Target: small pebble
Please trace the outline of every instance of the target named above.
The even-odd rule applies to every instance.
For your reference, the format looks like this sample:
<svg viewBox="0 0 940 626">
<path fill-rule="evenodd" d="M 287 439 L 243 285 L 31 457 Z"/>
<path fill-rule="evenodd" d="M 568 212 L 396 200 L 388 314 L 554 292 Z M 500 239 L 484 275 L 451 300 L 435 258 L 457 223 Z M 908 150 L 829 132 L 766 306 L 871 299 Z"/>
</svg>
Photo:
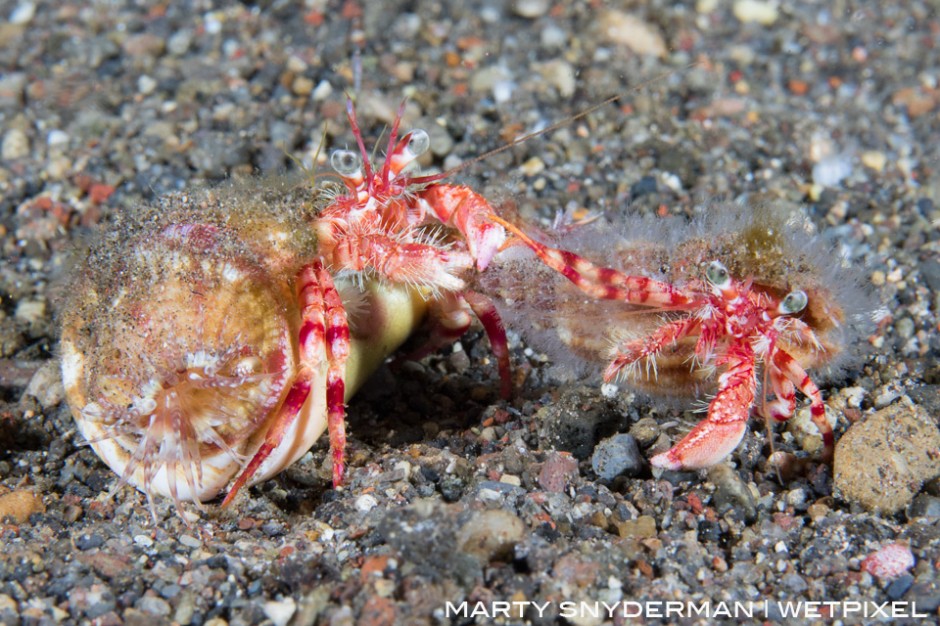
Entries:
<svg viewBox="0 0 940 626">
<path fill-rule="evenodd" d="M 657 421 L 653 418 L 645 417 L 634 423 L 629 430 L 629 434 L 633 436 L 641 447 L 646 448 L 653 444 L 657 439 L 661 433 L 661 429 Z"/>
<path fill-rule="evenodd" d="M 882 172 L 884 169 L 887 162 L 887 157 L 883 152 L 877 151 L 865 151 L 860 155 L 860 159 L 863 165 L 877 172 Z"/>
<path fill-rule="evenodd" d="M 46 318 L 46 302 L 39 300 L 22 300 L 17 303 L 14 313 L 14 317 L 31 325 L 38 323 Z"/>
<path fill-rule="evenodd" d="M 68 133 L 58 129 L 52 129 L 47 135 L 46 139 L 48 148 L 60 148 L 68 145 L 70 137 Z"/>
<path fill-rule="evenodd" d="M 570 98 L 574 94 L 576 87 L 576 72 L 573 66 L 562 59 L 554 59 L 545 63 L 538 65 L 538 70 L 545 82 L 553 86 L 563 98 Z"/>
<path fill-rule="evenodd" d="M 324 79 L 318 83 L 311 93 L 311 96 L 314 101 L 318 102 L 326 100 L 333 92 L 333 88 L 330 82 Z"/>
<path fill-rule="evenodd" d="M 633 520 L 627 520 L 616 523 L 618 531 L 618 535 L 623 538 L 631 537 L 638 538 L 648 538 L 657 536 L 656 520 L 651 516 L 645 515 Z"/>
<path fill-rule="evenodd" d="M 891 580 L 903 574 L 913 567 L 915 563 L 914 557 L 909 547 L 898 543 L 891 543 L 866 557 L 862 562 L 861 566 L 863 570 L 882 580 Z"/>
<path fill-rule="evenodd" d="M 315 85 L 313 80 L 305 76 L 297 76 L 294 80 L 291 87 L 294 94 L 300 96 L 307 96 L 313 92 Z"/>
<path fill-rule="evenodd" d="M 908 516 L 913 518 L 918 517 L 940 519 L 940 500 L 937 496 L 929 495 L 925 493 L 921 493 L 916 497 L 910 506 Z"/>
<path fill-rule="evenodd" d="M 736 472 L 728 464 L 720 464 L 708 469 L 708 479 L 714 484 L 716 488 L 713 498 L 713 504 L 720 516 L 730 511 L 740 511 L 746 521 L 753 520 L 756 516 L 757 511 L 755 498 L 751 491 Z"/>
<path fill-rule="evenodd" d="M 104 539 L 101 535 L 92 533 L 82 533 L 74 539 L 75 546 L 80 550 L 84 551 L 100 547 L 104 544 Z"/>
<path fill-rule="evenodd" d="M 544 15 L 548 10 L 550 6 L 549 0 L 517 0 L 512 3 L 514 13 L 522 17 L 533 19 Z"/>
<path fill-rule="evenodd" d="M 787 432 L 791 433 L 804 451 L 814 454 L 819 453 L 823 447 L 823 440 L 818 428 L 812 418 L 811 409 L 808 405 L 803 407 L 796 411 L 791 419 L 787 421 Z M 836 428 L 838 415 L 826 405 L 825 416 L 831 427 Z"/>
<path fill-rule="evenodd" d="M 176 32 L 167 39 L 167 51 L 171 54 L 177 56 L 183 56 L 189 49 L 193 39 L 193 32 L 188 29 L 183 29 Z"/>
<path fill-rule="evenodd" d="M 544 171 L 545 165 L 541 158 L 537 156 L 533 156 L 520 166 L 520 171 L 527 176 L 534 176 Z"/>
<path fill-rule="evenodd" d="M 146 614 L 153 616 L 167 616 L 171 614 L 172 609 L 169 603 L 165 600 L 159 597 L 148 595 L 144 595 L 135 603 L 135 608 Z"/>
<path fill-rule="evenodd" d="M 852 169 L 851 160 L 844 155 L 834 155 L 821 160 L 814 165 L 812 171 L 812 178 L 814 182 L 824 187 L 834 187 L 838 185 L 852 173 Z"/>
<path fill-rule="evenodd" d="M 779 9 L 776 0 L 736 0 L 732 8 L 733 13 L 738 20 L 744 23 L 755 23 L 766 26 L 773 24 L 779 18 Z"/>
<path fill-rule="evenodd" d="M 142 75 L 138 78 L 137 85 L 138 92 L 143 95 L 150 95 L 155 91 L 158 84 L 156 80 L 147 75 Z"/>
<path fill-rule="evenodd" d="M 806 509 L 807 495 L 806 491 L 801 488 L 788 491 L 786 498 L 786 503 L 797 511 L 801 511 Z"/>
<path fill-rule="evenodd" d="M 272 621 L 275 626 L 287 626 L 296 611 L 297 607 L 296 602 L 290 597 L 279 600 L 273 600 L 265 602 L 263 606 L 264 614 Z"/>
<path fill-rule="evenodd" d="M 633 15 L 615 10 L 603 12 L 599 20 L 600 29 L 605 39 L 613 43 L 625 46 L 637 54 L 646 54 L 662 58 L 667 55 L 667 47 L 665 41 L 657 28 Z"/>
<path fill-rule="evenodd" d="M 28 136 L 24 131 L 17 128 L 14 128 L 7 131 L 3 138 L 2 145 L 0 148 L 0 156 L 4 160 L 12 160 L 22 158 L 28 156 L 30 152 L 30 144 Z"/>
<path fill-rule="evenodd" d="M 460 551 L 476 557 L 483 563 L 511 555 L 512 549 L 523 537 L 525 533 L 525 523 L 514 514 L 504 510 L 497 509 L 477 513 L 459 529 L 457 536 L 457 544 Z"/>
<path fill-rule="evenodd" d="M 696 11 L 700 14 L 707 14 L 713 12 L 718 6 L 720 0 L 697 0 L 695 5 Z"/>
<path fill-rule="evenodd" d="M 905 317 L 895 322 L 895 329 L 899 338 L 906 340 L 913 336 L 915 329 L 914 321 L 907 317 Z"/>
<path fill-rule="evenodd" d="M 539 486 L 546 491 L 556 493 L 563 493 L 569 481 L 578 475 L 578 465 L 577 460 L 567 453 L 551 452 L 543 464 L 538 477 Z"/>
<path fill-rule="evenodd" d="M 23 524 L 27 522 L 30 516 L 34 513 L 46 511 L 41 496 L 29 490 L 21 489 L 0 495 L 0 520 L 9 517 L 19 524 Z"/>
<path fill-rule="evenodd" d="M 52 409 L 61 403 L 66 395 L 62 384 L 59 363 L 54 359 L 49 361 L 39 368 L 32 377 L 23 393 L 23 397 L 30 396 L 36 398 L 44 409 Z"/>
<path fill-rule="evenodd" d="M 32 21 L 36 12 L 36 5 L 32 2 L 23 2 L 17 6 L 9 16 L 9 23 L 17 25 L 25 25 Z"/>
<path fill-rule="evenodd" d="M 27 75 L 22 72 L 6 72 L 0 75 L 0 108 L 19 108 L 23 103 L 23 94 L 28 81 Z"/>
<path fill-rule="evenodd" d="M 592 456 L 592 469 L 602 480 L 611 480 L 620 475 L 634 476 L 641 472 L 645 466 L 645 461 L 639 449 L 636 439 L 631 434 L 618 434 L 601 441 L 596 447 Z"/>
<path fill-rule="evenodd" d="M 377 499 L 372 494 L 365 494 L 358 497 L 355 502 L 356 509 L 361 512 L 367 512 L 373 509 L 378 503 Z"/>
<path fill-rule="evenodd" d="M 540 36 L 541 45 L 545 48 L 554 49 L 562 48 L 567 43 L 567 36 L 565 31 L 553 24 L 551 24 L 542 29 Z"/>
</svg>

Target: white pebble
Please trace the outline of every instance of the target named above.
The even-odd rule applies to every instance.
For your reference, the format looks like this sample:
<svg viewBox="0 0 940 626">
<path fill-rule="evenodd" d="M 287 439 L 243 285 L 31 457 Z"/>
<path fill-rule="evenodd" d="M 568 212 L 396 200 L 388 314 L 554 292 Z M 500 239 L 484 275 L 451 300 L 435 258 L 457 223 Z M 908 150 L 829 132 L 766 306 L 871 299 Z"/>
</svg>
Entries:
<svg viewBox="0 0 940 626">
<path fill-rule="evenodd" d="M 512 80 L 502 80 L 496 82 L 493 86 L 493 94 L 495 102 L 502 104 L 507 102 L 511 99 L 515 84 Z"/>
<path fill-rule="evenodd" d="M 662 58 L 667 54 L 667 45 L 662 35 L 657 27 L 633 15 L 619 11 L 611 10 L 602 15 L 599 21 L 603 35 L 608 41 L 625 46 L 637 54 L 646 54 Z"/>
<path fill-rule="evenodd" d="M 263 606 L 263 610 L 266 616 L 273 622 L 275 626 L 286 626 L 296 611 L 297 606 L 295 601 L 290 596 L 281 600 L 273 600 L 265 602 Z"/>
<path fill-rule="evenodd" d="M 138 78 L 137 85 L 139 93 L 144 95 L 148 95 L 154 92 L 157 86 L 157 81 L 147 75 L 142 75 Z"/>
<path fill-rule="evenodd" d="M 480 11 L 480 17 L 484 23 L 493 24 L 498 22 L 501 17 L 501 13 L 496 7 L 490 6 L 484 6 Z"/>
<path fill-rule="evenodd" d="M 546 48 L 561 48 L 567 43 L 567 35 L 564 30 L 553 24 L 551 24 L 543 29 L 540 34 L 540 41 L 542 46 Z"/>
<path fill-rule="evenodd" d="M 733 7 L 733 13 L 738 20 L 744 23 L 757 23 L 766 26 L 774 23 L 779 18 L 779 9 L 777 3 L 773 1 L 759 0 L 737 0 Z"/>
<path fill-rule="evenodd" d="M 548 0 L 517 0 L 513 6 L 515 14 L 524 17 L 532 19 L 540 16 L 546 13 L 549 8 L 549 4 Z"/>
<path fill-rule="evenodd" d="M 330 82 L 326 80 L 321 80 L 312 91 L 311 96 L 314 101 L 322 101 L 329 97 L 333 92 L 333 88 Z"/>
<path fill-rule="evenodd" d="M 47 135 L 47 145 L 50 147 L 57 147 L 67 145 L 69 141 L 69 135 L 65 132 L 58 129 L 53 129 Z"/>
<path fill-rule="evenodd" d="M 211 13 L 211 12 L 204 15 L 204 26 L 206 34 L 214 35 L 220 33 L 222 28 L 222 24 L 216 13 Z"/>
<path fill-rule="evenodd" d="M 21 300 L 16 306 L 13 316 L 17 319 L 30 324 L 35 324 L 45 317 L 46 313 L 46 302 L 37 300 Z"/>
<path fill-rule="evenodd" d="M 36 11 L 36 7 L 34 3 L 30 2 L 24 2 L 17 6 L 10 15 L 9 20 L 11 24 L 20 25 L 24 25 L 30 22 L 34 18 Z"/>
<path fill-rule="evenodd" d="M 851 174 L 852 170 L 852 166 L 850 160 L 844 155 L 836 155 L 824 158 L 814 165 L 812 172 L 813 181 L 816 183 L 825 187 L 833 187 L 837 185 Z"/>
<path fill-rule="evenodd" d="M 12 128 L 4 135 L 0 152 L 3 160 L 11 160 L 21 158 L 29 155 L 30 149 L 30 143 L 27 135 L 23 130 L 16 128 Z"/>
<path fill-rule="evenodd" d="M 378 503 L 375 497 L 370 494 L 364 494 L 356 499 L 355 504 L 356 509 L 361 512 L 367 512 L 374 508 Z"/>
</svg>

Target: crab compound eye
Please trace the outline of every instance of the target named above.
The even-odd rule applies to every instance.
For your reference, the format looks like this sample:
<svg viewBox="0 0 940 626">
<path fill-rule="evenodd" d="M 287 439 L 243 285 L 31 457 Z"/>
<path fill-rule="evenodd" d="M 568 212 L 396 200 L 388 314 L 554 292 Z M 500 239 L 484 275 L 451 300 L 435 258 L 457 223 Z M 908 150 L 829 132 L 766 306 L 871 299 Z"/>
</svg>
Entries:
<svg viewBox="0 0 940 626">
<path fill-rule="evenodd" d="M 361 171 L 362 161 L 359 154 L 350 150 L 337 150 L 331 154 L 330 162 L 333 169 L 341 176 L 345 178 L 356 177 Z"/>
<path fill-rule="evenodd" d="M 413 159 L 416 158 L 425 153 L 430 148 L 430 139 L 428 133 L 422 129 L 415 129 L 410 132 L 407 148 Z"/>
<path fill-rule="evenodd" d="M 706 278 L 711 284 L 719 288 L 723 288 L 730 283 L 730 275 L 727 269 L 723 264 L 716 260 L 710 263 L 706 272 Z"/>
<path fill-rule="evenodd" d="M 779 312 L 785 315 L 797 313 L 801 311 L 807 306 L 808 300 L 807 294 L 801 290 L 796 290 L 789 293 L 781 302 L 779 306 Z"/>
</svg>

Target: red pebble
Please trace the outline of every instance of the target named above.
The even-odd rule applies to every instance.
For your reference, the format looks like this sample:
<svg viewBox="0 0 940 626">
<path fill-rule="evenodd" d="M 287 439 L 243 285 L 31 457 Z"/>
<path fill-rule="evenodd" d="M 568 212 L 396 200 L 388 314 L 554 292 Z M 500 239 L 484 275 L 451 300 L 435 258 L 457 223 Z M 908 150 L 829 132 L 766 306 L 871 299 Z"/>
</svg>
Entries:
<svg viewBox="0 0 940 626">
<path fill-rule="evenodd" d="M 915 560 L 913 554 L 908 546 L 896 543 L 892 543 L 884 546 L 880 549 L 866 557 L 862 562 L 861 566 L 863 570 L 880 579 L 886 579 L 890 580 L 898 577 L 914 566 Z"/>
</svg>

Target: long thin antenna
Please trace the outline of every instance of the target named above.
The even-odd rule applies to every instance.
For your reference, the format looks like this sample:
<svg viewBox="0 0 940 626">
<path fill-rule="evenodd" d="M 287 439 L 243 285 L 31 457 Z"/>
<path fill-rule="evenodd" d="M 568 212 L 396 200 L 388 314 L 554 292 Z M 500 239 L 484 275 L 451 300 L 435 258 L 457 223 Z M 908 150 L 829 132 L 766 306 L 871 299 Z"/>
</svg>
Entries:
<svg viewBox="0 0 940 626">
<path fill-rule="evenodd" d="M 578 113 L 554 123 L 544 128 L 519 137 L 502 146 L 486 152 L 461 163 L 454 167 L 438 174 L 417 177 L 409 179 L 408 183 L 417 185 L 433 183 L 448 177 L 478 162 L 510 149 L 533 138 L 549 133 L 566 126 L 593 113 L 606 106 L 623 98 L 624 93 L 611 96 L 598 103 L 593 105 Z M 635 85 L 628 93 L 633 92 L 675 74 L 677 70 L 672 70 L 653 77 Z M 690 64 L 683 69 L 687 70 L 701 63 L 695 62 Z"/>
</svg>

